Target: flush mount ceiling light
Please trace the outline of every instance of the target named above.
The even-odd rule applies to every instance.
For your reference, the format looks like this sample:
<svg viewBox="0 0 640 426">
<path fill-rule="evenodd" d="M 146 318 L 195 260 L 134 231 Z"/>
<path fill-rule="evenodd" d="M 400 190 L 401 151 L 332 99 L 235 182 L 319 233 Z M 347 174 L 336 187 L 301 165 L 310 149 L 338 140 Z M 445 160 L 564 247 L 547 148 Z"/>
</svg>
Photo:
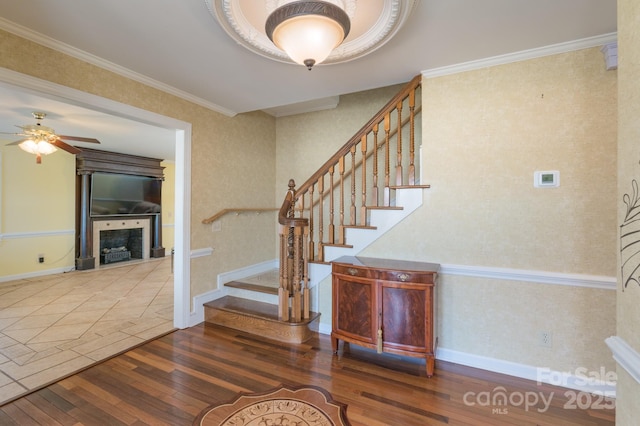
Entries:
<svg viewBox="0 0 640 426">
<path fill-rule="evenodd" d="M 346 12 L 336 5 L 323 1 L 297 1 L 281 6 L 272 12 L 267 19 L 265 26 L 265 30 L 268 37 L 276 46 L 285 51 L 294 62 L 304 65 L 310 70 L 317 63 L 323 62 L 335 48 L 343 42 L 350 30 L 350 21 Z"/>
<path fill-rule="evenodd" d="M 312 1 L 288 0 L 204 0 L 210 12 L 229 36 L 244 47 L 257 54 L 279 62 L 310 65 L 343 63 L 362 57 L 378 49 L 391 39 L 402 27 L 418 0 L 334 0 Z M 314 42 L 305 41 L 305 33 L 317 24 L 323 28 L 322 49 Z"/>
</svg>

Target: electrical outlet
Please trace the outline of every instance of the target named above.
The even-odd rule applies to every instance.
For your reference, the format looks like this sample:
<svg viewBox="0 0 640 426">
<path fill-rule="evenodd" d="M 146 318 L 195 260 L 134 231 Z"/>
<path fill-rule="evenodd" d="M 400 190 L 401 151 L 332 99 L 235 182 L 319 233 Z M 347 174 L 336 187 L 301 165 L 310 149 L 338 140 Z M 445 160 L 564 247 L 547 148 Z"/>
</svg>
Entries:
<svg viewBox="0 0 640 426">
<path fill-rule="evenodd" d="M 211 227 L 212 232 L 217 232 L 221 231 L 221 221 L 219 220 L 214 220 L 216 221 L 212 222 Z"/>
<path fill-rule="evenodd" d="M 44 256 L 43 254 L 39 254 L 38 257 L 38 263 L 44 263 Z"/>
<path fill-rule="evenodd" d="M 540 346 L 545 347 L 551 348 L 552 346 L 552 334 L 550 331 L 542 330 L 543 331 L 539 331 L 538 338 L 538 342 Z"/>
</svg>

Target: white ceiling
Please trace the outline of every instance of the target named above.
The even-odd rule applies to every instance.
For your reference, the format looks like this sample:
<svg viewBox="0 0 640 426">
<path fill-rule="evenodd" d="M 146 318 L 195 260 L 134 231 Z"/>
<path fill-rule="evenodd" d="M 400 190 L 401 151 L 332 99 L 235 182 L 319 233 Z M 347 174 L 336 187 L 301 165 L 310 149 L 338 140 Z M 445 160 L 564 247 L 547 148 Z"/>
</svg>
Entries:
<svg viewBox="0 0 640 426">
<path fill-rule="evenodd" d="M 615 33 L 616 29 L 616 0 L 419 0 L 405 25 L 392 40 L 368 56 L 345 63 L 315 66 L 312 72 L 301 66 L 274 61 L 251 52 L 231 39 L 211 15 L 204 0 L 136 0 L 132 1 L 96 0 L 0 0 L 0 28 L 30 39 L 180 96 L 228 115 L 285 106 L 405 82 L 420 73 L 494 57 Z M 48 115 L 43 124 L 53 128 L 59 134 L 98 138 L 102 143 L 99 149 L 114 150 L 118 143 L 128 147 L 123 151 L 146 156 L 145 148 L 151 144 L 156 153 L 150 156 L 171 159 L 174 136 L 172 132 L 112 117 L 93 111 L 13 90 L 6 85 L 0 85 L 0 131 L 20 131 L 12 125 L 34 124 L 30 111 L 45 111 Z M 257 7 L 264 7 L 264 0 L 254 0 Z M 359 8 L 367 0 L 358 0 Z"/>
</svg>

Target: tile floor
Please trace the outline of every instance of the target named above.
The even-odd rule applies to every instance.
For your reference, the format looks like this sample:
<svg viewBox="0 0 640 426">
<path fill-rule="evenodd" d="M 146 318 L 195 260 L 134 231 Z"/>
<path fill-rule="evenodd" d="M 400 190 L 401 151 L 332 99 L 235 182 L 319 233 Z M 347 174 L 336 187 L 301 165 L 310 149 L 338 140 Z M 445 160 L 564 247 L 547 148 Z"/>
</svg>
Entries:
<svg viewBox="0 0 640 426">
<path fill-rule="evenodd" d="M 79 271 L 0 283 L 0 404 L 36 389 L 141 343 L 173 330 L 173 279 L 170 256 L 160 259 L 119 264 L 93 270 Z"/>
</svg>

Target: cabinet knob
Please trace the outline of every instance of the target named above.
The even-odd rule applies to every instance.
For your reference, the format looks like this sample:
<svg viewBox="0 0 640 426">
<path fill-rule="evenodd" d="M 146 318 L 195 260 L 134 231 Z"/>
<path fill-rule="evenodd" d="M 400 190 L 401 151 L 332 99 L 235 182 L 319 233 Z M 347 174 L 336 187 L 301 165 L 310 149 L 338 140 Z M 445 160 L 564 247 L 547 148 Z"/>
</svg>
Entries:
<svg viewBox="0 0 640 426">
<path fill-rule="evenodd" d="M 410 275 L 405 273 L 402 273 L 398 274 L 398 279 L 403 282 L 405 282 L 410 279 Z"/>
<path fill-rule="evenodd" d="M 357 275 L 358 271 L 357 269 L 353 268 L 348 268 L 348 270 L 347 270 L 350 275 L 355 276 Z"/>
</svg>

